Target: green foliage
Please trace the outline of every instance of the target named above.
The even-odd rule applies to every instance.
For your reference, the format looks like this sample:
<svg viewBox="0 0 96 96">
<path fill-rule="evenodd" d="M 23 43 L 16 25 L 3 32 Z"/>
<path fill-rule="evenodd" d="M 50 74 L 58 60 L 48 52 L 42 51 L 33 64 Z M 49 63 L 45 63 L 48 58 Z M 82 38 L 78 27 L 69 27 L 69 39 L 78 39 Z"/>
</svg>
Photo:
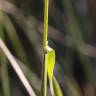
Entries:
<svg viewBox="0 0 96 96">
<path fill-rule="evenodd" d="M 49 80 L 52 80 L 53 76 L 53 73 L 55 61 L 55 51 L 49 47 L 48 46 L 46 50 L 47 58 L 47 67 L 48 65 L 47 69 L 48 67 L 47 71 L 48 69 L 48 74 Z"/>
<path fill-rule="evenodd" d="M 57 81 L 55 77 L 53 77 L 53 84 L 54 92 L 54 96 L 63 96 L 60 86 Z"/>
<path fill-rule="evenodd" d="M 24 63 L 28 64 L 27 56 L 26 55 L 24 51 L 24 47 L 23 49 L 20 39 L 21 38 L 19 38 L 15 28 L 12 22 L 9 17 L 5 14 L 4 15 L 4 19 L 5 23 L 4 21 L 4 27 L 7 33 L 10 40 L 11 41 L 14 48 L 15 52 L 18 57 L 18 59 L 19 57 L 22 62 L 22 59 Z M 15 37 L 14 38 L 14 36 L 15 36 Z M 18 49 L 19 49 L 19 50 L 18 51 Z"/>
<path fill-rule="evenodd" d="M 50 88 L 51 94 L 53 96 L 55 96 L 55 91 L 57 91 L 57 92 L 56 96 L 63 96 L 61 92 L 61 90 L 57 82 L 55 81 L 57 80 L 53 80 L 53 74 L 55 62 L 55 51 L 51 48 L 48 46 L 47 35 L 48 37 L 48 12 L 49 4 L 49 0 L 45 0 L 45 1 L 44 5 L 45 3 L 44 7 L 45 5 L 44 10 L 44 31 L 43 35 L 44 33 L 43 38 L 44 53 L 44 58 L 43 73 L 43 82 L 44 82 L 42 86 L 42 95 L 45 96 L 46 96 L 47 92 L 46 93 L 47 87 L 47 75 L 48 73 L 49 81 Z M 55 87 L 53 87 L 53 82 L 54 84 Z"/>
<path fill-rule="evenodd" d="M 8 73 L 7 60 L 5 56 L 1 50 L 0 51 L 0 59 L 1 69 L 0 73 L 1 71 L 1 79 L 3 92 L 3 96 L 10 96 L 10 89 L 9 85 L 10 87 L 9 80 Z M 3 12 L 0 11 L 0 39 L 1 37 L 4 41 L 5 38 L 4 37 L 3 22 L 3 18 L 4 20 L 3 16 L 4 16 Z"/>
<path fill-rule="evenodd" d="M 45 62 L 47 63 L 45 63 L 47 67 L 47 70 L 46 68 L 48 75 L 49 81 L 50 89 L 52 96 L 63 96 L 59 85 L 55 78 L 53 74 L 55 63 L 55 51 L 51 48 L 47 46 L 45 56 L 46 54 L 45 58 Z"/>
<path fill-rule="evenodd" d="M 94 58 L 95 51 L 92 50 L 92 54 L 89 46 L 89 52 L 86 47 L 85 49 L 86 42 L 85 42 L 82 34 L 82 30 L 78 21 L 78 19 L 73 4 L 75 0 L 49 0 L 51 1 L 47 0 L 40 1 L 42 0 L 36 0 L 44 3 L 44 24 L 35 17 L 30 13 L 32 9 L 28 7 L 28 11 L 25 7 L 23 11 L 23 7 L 27 4 L 26 2 L 30 3 L 30 1 L 33 1 L 33 5 L 35 0 L 30 0 L 23 2 L 23 0 L 19 1 L 12 0 L 6 1 L 8 0 L 1 0 L 0 3 L 0 38 L 2 38 L 3 42 L 5 42 L 7 48 L 9 48 L 12 53 L 10 54 L 16 59 L 14 59 L 18 64 L 22 70 L 29 82 L 36 95 L 37 96 L 48 96 L 59 96 L 63 96 L 63 93 L 66 93 L 67 96 L 80 96 L 83 94 L 81 90 L 85 91 L 86 84 L 88 83 L 93 86 L 92 87 L 92 88 L 96 87 L 96 83 L 94 79 L 95 74 L 93 72 L 93 67 L 92 69 L 93 64 L 88 56 L 90 56 L 90 53 Z M 0 96 L 15 96 L 14 93 L 17 96 L 24 96 L 22 90 L 23 89 L 22 84 L 20 84 L 22 81 L 18 84 L 17 85 L 18 81 L 15 77 L 13 73 L 9 73 L 13 71 L 11 70 L 10 69 L 10 63 L 7 59 L 1 49 L 0 50 Z M 76 79 L 73 75 L 73 68 L 75 53 L 78 54 L 78 57 L 80 61 L 79 63 L 82 64 L 83 67 L 81 71 L 84 69 L 85 76 L 87 80 L 83 83 L 85 84 L 79 86 L 78 82 L 74 79 Z M 56 50 L 57 56 L 55 54 L 55 50 L 51 48 L 51 44 L 53 44 L 54 48 L 59 49 L 60 47 L 60 50 Z M 22 8 L 19 9 L 20 5 L 19 7 L 19 2 L 22 2 Z M 14 2 L 17 2 L 18 7 L 14 6 Z M 50 21 L 48 26 L 48 17 L 49 17 Z M 43 72 L 41 69 L 41 63 L 43 67 Z M 62 3 L 59 7 L 57 6 L 61 3 Z M 43 35 L 43 42 L 42 39 L 42 33 Z M 62 12 L 62 8 L 65 13 Z M 48 9 L 50 9 L 50 12 L 48 12 Z M 62 92 L 61 87 L 61 85 L 63 90 Z M 12 3 L 8 1 L 12 1 L 13 3 Z M 3 3 L 5 5 L 2 7 Z M 48 28 L 50 32 L 48 33 Z M 87 54 L 87 55 L 84 53 L 88 52 Z M 54 25 L 56 28 L 53 28 Z M 12 49 L 9 47 L 12 46 Z M 42 74 L 42 79 L 41 76 L 41 72 Z M 63 35 L 63 31 L 65 32 Z M 56 64 L 55 66 L 55 62 L 56 60 Z M 78 66 L 78 62 L 76 62 L 77 64 Z M 54 68 L 56 68 L 55 70 L 54 72 Z M 81 89 L 78 87 L 82 87 Z M 13 82 L 16 81 L 16 83 Z M 35 9 L 36 5 L 34 8 Z M 61 9 L 58 8 L 60 7 Z M 49 40 L 49 45 L 48 43 Z M 83 49 L 85 50 L 84 52 Z M 71 50 L 72 52 L 69 51 Z M 13 56 L 15 55 L 16 57 Z M 57 57 L 58 59 L 55 58 Z M 36 60 L 33 59 L 35 58 Z M 43 65 L 42 63 L 43 60 Z M 41 83 L 42 80 L 42 85 Z M 19 87 L 17 86 L 20 85 Z M 54 20 L 54 24 L 53 23 Z"/>
</svg>

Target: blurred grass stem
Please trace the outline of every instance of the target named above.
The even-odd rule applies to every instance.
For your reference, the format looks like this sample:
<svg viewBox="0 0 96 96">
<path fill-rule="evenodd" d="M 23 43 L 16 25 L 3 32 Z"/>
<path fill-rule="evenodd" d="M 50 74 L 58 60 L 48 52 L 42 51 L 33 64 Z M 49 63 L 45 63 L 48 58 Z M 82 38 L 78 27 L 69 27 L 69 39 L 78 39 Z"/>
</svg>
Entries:
<svg viewBox="0 0 96 96">
<path fill-rule="evenodd" d="M 14 57 L 13 57 L 8 49 L 4 43 L 2 39 L 0 39 L 0 48 L 8 59 L 11 65 L 15 71 L 22 82 L 23 84 L 30 96 L 36 96 L 30 85 L 27 80 L 21 69 L 17 63 Z"/>
</svg>

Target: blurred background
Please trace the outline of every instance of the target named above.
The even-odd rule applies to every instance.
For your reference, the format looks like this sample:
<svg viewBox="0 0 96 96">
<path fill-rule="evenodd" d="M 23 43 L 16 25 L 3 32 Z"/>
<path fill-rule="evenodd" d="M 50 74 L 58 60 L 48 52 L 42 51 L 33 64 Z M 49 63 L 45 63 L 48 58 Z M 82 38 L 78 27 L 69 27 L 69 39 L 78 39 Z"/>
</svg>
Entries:
<svg viewBox="0 0 96 96">
<path fill-rule="evenodd" d="M 49 33 L 48 34 L 49 46 L 55 49 L 56 55 L 56 62 L 54 72 L 54 74 L 59 83 L 62 90 L 64 96 L 96 96 L 96 31 L 96 1 L 94 0 L 49 0 L 49 30 L 48 28 Z M 44 14 L 44 0 L 0 0 L 0 38 L 3 38 L 4 41 L 11 52 L 15 57 L 15 58 L 19 64 L 35 92 L 36 92 L 37 96 L 40 96 L 41 86 L 42 65 L 43 57 L 43 22 Z M 0 96 L 28 96 L 28 94 L 15 72 L 6 58 L 1 53 L 0 58 Z M 49 88 L 48 91 L 47 96 L 51 96 L 50 93 Z"/>
</svg>

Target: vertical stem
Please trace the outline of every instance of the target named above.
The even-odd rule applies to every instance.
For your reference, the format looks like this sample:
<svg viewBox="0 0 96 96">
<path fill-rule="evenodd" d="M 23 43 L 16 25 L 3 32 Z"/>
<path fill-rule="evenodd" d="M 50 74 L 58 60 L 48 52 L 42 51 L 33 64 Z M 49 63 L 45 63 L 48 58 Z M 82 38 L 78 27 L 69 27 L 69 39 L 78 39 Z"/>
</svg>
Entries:
<svg viewBox="0 0 96 96">
<path fill-rule="evenodd" d="M 42 96 L 46 96 L 47 92 L 47 54 L 44 54 L 44 61 L 43 68 L 43 72 L 42 85 Z"/>
<path fill-rule="evenodd" d="M 44 46 L 43 44 L 44 48 L 47 46 L 47 41 L 48 29 L 48 12 L 49 0 L 44 0 L 44 33 L 43 42 Z"/>
<path fill-rule="evenodd" d="M 44 51 L 46 51 L 47 43 L 49 42 L 47 42 L 48 28 L 48 12 L 49 0 L 44 0 L 44 31 L 43 35 L 44 33 L 43 38 L 43 42 L 44 52 L 44 56 L 43 69 L 42 83 L 42 96 L 46 96 L 47 92 L 47 53 Z"/>
</svg>

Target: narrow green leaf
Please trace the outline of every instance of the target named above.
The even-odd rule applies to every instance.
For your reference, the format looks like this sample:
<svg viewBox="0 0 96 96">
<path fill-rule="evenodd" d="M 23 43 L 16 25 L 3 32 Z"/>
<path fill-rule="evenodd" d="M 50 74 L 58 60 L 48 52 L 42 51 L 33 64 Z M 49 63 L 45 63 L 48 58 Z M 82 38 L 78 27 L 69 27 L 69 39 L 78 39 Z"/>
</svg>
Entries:
<svg viewBox="0 0 96 96">
<path fill-rule="evenodd" d="M 76 13 L 75 13 L 73 5 L 71 1 L 72 0 L 62 0 L 62 4 L 64 5 L 64 9 L 66 10 L 66 15 L 68 18 L 69 19 L 67 24 L 66 25 L 66 32 L 69 32 L 68 35 L 70 32 L 71 36 L 72 41 L 71 41 L 73 44 L 72 48 L 73 47 L 77 50 L 79 58 L 80 58 L 80 61 L 85 71 L 84 72 L 87 79 L 88 80 L 89 80 L 94 87 L 95 83 L 95 82 L 92 68 L 90 59 L 86 56 L 83 56 L 80 51 L 82 50 L 80 49 L 84 46 L 85 42 L 85 41 L 82 35 L 82 30 L 80 28 L 78 20 L 76 19 L 77 17 L 76 18 Z"/>
<path fill-rule="evenodd" d="M 9 37 L 10 41 L 11 41 L 17 56 L 19 56 L 17 57 L 21 59 L 19 60 L 21 60 L 26 64 L 28 64 L 29 63 L 27 59 L 27 56 L 26 55 L 23 47 L 19 37 L 13 24 L 9 17 L 5 14 L 4 19 L 5 19 L 4 26 L 5 29 Z M 18 49 L 19 49 L 19 50 L 18 51 Z"/>
<path fill-rule="evenodd" d="M 4 55 L 0 49 L 0 58 L 1 72 L 1 80 L 2 84 L 3 96 L 10 96 L 10 88 L 9 83 L 8 70 L 6 57 Z M 3 26 L 3 16 L 4 16 L 3 12 L 0 11 L 0 38 L 4 39 L 4 35 Z"/>
<path fill-rule="evenodd" d="M 47 64 L 48 68 L 47 66 L 48 74 L 48 76 L 51 81 L 53 77 L 53 73 L 55 62 L 55 51 L 51 48 L 47 46 L 47 50 L 46 48 L 47 52 Z"/>
<path fill-rule="evenodd" d="M 57 81 L 53 75 L 54 68 L 55 64 L 55 52 L 52 48 L 51 49 L 48 45 L 46 49 L 47 53 L 47 69 L 49 80 L 50 89 L 52 96 L 63 96 L 62 93 L 62 92 L 59 85 Z"/>
<path fill-rule="evenodd" d="M 8 71 L 7 62 L 5 57 L 3 53 L 1 51 L 0 53 L 0 57 L 1 61 L 0 59 L 1 69 L 1 79 L 3 92 L 3 96 L 10 96 L 10 89 L 9 82 Z"/>
<path fill-rule="evenodd" d="M 54 96 L 53 83 L 52 84 L 53 73 L 55 62 L 55 51 L 51 48 L 48 46 L 46 48 L 46 57 L 45 58 L 46 62 L 45 60 L 46 64 L 47 68 L 46 66 L 47 70 L 46 68 L 48 76 L 49 77 L 49 81 L 50 89 L 52 96 Z"/>
<path fill-rule="evenodd" d="M 53 79 L 53 85 L 55 96 L 63 96 L 63 94 L 59 85 L 56 79 L 55 78 L 54 76 Z"/>
</svg>

